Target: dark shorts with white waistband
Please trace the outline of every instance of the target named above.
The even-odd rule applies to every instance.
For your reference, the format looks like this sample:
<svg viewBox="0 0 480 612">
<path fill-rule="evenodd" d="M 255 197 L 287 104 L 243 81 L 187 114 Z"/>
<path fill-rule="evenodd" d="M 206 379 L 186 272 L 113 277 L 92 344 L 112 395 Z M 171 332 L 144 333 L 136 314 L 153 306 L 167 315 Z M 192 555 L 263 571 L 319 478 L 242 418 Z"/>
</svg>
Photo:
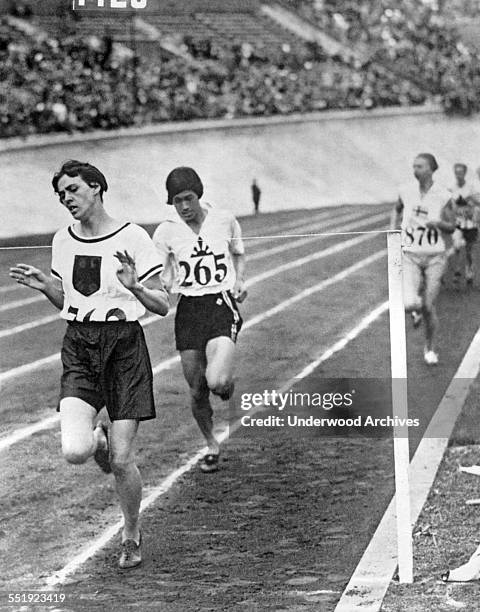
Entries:
<svg viewBox="0 0 480 612">
<path fill-rule="evenodd" d="M 125 419 L 144 420 L 155 418 L 152 368 L 143 330 L 138 321 L 130 322 L 69 322 L 64 339 L 61 354 L 63 369 L 61 384 L 60 399 L 75 397 L 84 400 L 98 411 L 105 405 L 112 421 Z"/>
<path fill-rule="evenodd" d="M 476 227 L 474 228 L 465 228 L 461 230 L 464 240 L 468 243 L 472 243 L 476 241 L 477 241 L 479 231 Z"/>
<path fill-rule="evenodd" d="M 243 322 L 234 299 L 229 291 L 224 291 L 219 293 L 196 296 L 181 296 L 177 306 L 175 321 L 175 331 L 176 347 L 178 351 L 189 350 L 204 350 L 209 340 L 219 337 L 228 337 L 235 343 Z"/>
</svg>

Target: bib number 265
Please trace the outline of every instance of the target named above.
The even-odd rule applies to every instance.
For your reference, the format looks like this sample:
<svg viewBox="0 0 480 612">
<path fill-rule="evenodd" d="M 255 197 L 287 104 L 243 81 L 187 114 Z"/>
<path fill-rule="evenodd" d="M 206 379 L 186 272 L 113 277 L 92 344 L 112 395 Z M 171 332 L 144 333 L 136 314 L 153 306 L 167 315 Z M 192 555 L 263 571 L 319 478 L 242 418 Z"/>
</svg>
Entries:
<svg viewBox="0 0 480 612">
<path fill-rule="evenodd" d="M 185 273 L 184 279 L 179 285 L 183 287 L 189 287 L 193 285 L 193 279 L 198 284 L 204 286 L 209 284 L 213 278 L 218 283 L 222 282 L 225 278 L 227 273 L 227 266 L 223 261 L 225 258 L 225 254 L 220 254 L 209 257 L 208 263 L 204 263 L 205 258 L 200 257 L 193 267 L 189 262 L 183 261 L 179 261 L 179 264 Z"/>
</svg>

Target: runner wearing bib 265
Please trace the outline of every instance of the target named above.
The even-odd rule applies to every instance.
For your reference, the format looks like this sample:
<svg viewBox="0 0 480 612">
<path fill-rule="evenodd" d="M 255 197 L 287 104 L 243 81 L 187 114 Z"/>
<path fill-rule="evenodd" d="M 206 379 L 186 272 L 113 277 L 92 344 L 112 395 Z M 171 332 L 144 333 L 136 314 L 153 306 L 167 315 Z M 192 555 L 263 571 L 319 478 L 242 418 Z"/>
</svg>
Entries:
<svg viewBox="0 0 480 612">
<path fill-rule="evenodd" d="M 176 207 L 168 219 L 159 225 L 153 238 L 164 267 L 162 277 L 173 293 L 179 294 L 175 323 L 176 348 L 180 353 L 184 374 L 190 389 L 192 411 L 198 425 L 208 444 L 208 451 L 200 465 L 204 473 L 218 470 L 219 445 L 213 433 L 212 410 L 209 399 L 210 391 L 226 401 L 233 394 L 233 372 L 235 343 L 242 324 L 236 301 L 241 301 L 245 295 L 244 286 L 244 248 L 242 243 L 240 226 L 232 214 L 200 202 L 203 192 L 203 185 L 197 173 L 191 168 L 181 167 L 173 170 L 167 178 L 168 203 Z"/>
</svg>

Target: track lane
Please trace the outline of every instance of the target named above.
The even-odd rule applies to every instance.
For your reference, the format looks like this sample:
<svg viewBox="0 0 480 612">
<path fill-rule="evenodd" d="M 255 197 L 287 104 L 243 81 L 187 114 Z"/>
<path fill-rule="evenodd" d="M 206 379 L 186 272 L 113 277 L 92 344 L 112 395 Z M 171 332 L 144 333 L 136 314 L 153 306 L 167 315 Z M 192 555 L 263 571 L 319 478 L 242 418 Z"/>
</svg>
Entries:
<svg viewBox="0 0 480 612">
<path fill-rule="evenodd" d="M 162 466 L 172 460 L 174 465 L 179 449 L 187 451 L 198 437 L 198 433 L 190 422 L 190 416 L 185 416 L 185 409 L 178 404 L 178 394 L 185 396 L 184 385 L 178 372 L 174 377 L 161 380 L 161 400 L 167 401 L 172 407 L 167 410 L 170 422 L 173 415 L 172 410 L 174 405 L 177 423 L 168 423 L 158 418 L 154 430 L 144 430 L 149 442 L 148 447 L 143 445 L 147 443 L 143 436 L 140 443 L 139 456 L 145 473 L 144 477 L 148 485 L 150 474 L 157 479 L 159 475 L 159 459 Z M 96 507 L 106 503 L 105 513 L 107 518 L 105 524 L 111 519 L 111 509 L 108 502 L 112 495 L 112 490 L 108 486 L 106 490 L 99 491 L 97 487 L 92 487 L 92 476 L 98 477 L 95 466 L 89 465 L 82 470 L 73 468 L 76 473 L 72 474 L 71 469 L 63 464 L 58 452 L 58 434 L 55 433 L 53 441 L 49 435 L 50 444 L 46 447 L 43 441 L 44 436 L 37 436 L 32 440 L 33 446 L 32 451 L 35 458 L 35 464 L 41 471 L 44 464 L 45 476 L 42 489 L 46 492 L 37 500 L 40 506 L 35 512 L 42 516 L 41 504 L 51 504 L 50 496 L 53 490 L 60 488 L 61 494 L 56 503 L 72 502 L 70 489 L 66 482 L 72 480 L 80 487 L 79 494 L 83 505 Z M 254 352 L 262 351 L 263 338 L 259 337 L 256 332 L 252 335 L 247 331 L 248 336 L 245 341 L 249 343 L 246 359 L 240 354 L 240 364 L 252 362 L 247 356 L 252 350 L 252 343 L 258 348 L 253 348 Z M 14 505 L 21 504 L 22 507 L 36 507 L 36 495 L 30 487 L 26 486 L 26 490 L 32 490 L 32 493 L 27 499 L 17 499 Z M 51 468 L 51 456 L 44 451 L 49 449 L 51 444 L 57 452 L 59 465 Z M 187 427 L 188 437 L 181 442 L 174 435 L 172 440 L 172 427 L 174 432 L 179 424 L 183 436 Z M 283 360 L 280 369 L 282 373 L 291 371 L 291 365 L 287 360 Z M 272 347 L 278 344 L 279 351 L 283 345 L 282 335 L 277 333 Z M 166 455 L 158 457 L 158 446 L 166 441 Z M 292 297 L 297 297 L 299 288 L 297 279 L 297 285 L 290 285 Z M 241 365 L 239 375 L 242 379 L 251 381 L 243 371 L 243 365 Z M 318 305 L 318 296 L 314 295 L 311 300 L 311 305 Z M 91 518 L 95 525 L 102 524 L 102 518 Z M 77 504 L 72 515 L 81 519 L 81 512 L 79 517 Z M 12 527 L 15 528 L 15 520 L 21 521 L 21 517 L 12 517 Z M 76 533 L 77 526 L 72 525 L 69 535 Z M 18 445 L 13 451 L 13 455 L 23 450 Z M 63 545 L 71 546 L 71 538 L 67 538 Z M 279 362 L 274 362 L 274 371 L 279 369 Z M 302 336 L 301 341 L 303 345 L 309 338 Z M 45 559 L 36 562 L 43 566 Z M 317 310 L 310 306 L 307 310 L 312 311 Z M 55 478 L 56 486 L 49 480 Z M 50 521 L 45 526 L 48 533 Z M 85 520 L 81 532 L 85 532 Z M 261 385 L 263 381 L 258 379 L 257 384 Z M 353 308 L 358 308 L 358 304 L 353 304 Z M 273 338 L 270 330 L 269 338 Z M 28 475 L 28 461 L 26 466 Z M 310 333 L 310 342 L 313 340 Z M 87 526 L 90 520 L 86 519 Z M 173 406 L 169 403 L 173 401 Z"/>
</svg>

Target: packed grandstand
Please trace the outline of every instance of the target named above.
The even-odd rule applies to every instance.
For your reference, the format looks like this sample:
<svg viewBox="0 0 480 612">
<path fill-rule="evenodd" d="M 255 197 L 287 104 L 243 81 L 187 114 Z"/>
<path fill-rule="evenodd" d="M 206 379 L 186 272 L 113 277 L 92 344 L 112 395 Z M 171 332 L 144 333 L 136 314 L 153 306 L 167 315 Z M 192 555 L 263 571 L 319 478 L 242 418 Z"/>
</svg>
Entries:
<svg viewBox="0 0 480 612">
<path fill-rule="evenodd" d="M 33 2 L 3 0 L 0 21 L 0 137 L 8 137 L 62 131 L 71 132 L 144 125 L 169 121 L 299 113 L 332 109 L 365 109 L 396 105 L 420 105 L 429 102 L 441 102 L 447 112 L 469 114 L 478 110 L 480 97 L 480 52 L 462 39 L 461 20 L 477 18 L 478 3 L 459 0 L 446 3 L 424 0 L 287 0 L 262 4 L 256 0 L 149 1 L 150 11 L 117 14 L 73 11 L 68 0 Z"/>
</svg>

